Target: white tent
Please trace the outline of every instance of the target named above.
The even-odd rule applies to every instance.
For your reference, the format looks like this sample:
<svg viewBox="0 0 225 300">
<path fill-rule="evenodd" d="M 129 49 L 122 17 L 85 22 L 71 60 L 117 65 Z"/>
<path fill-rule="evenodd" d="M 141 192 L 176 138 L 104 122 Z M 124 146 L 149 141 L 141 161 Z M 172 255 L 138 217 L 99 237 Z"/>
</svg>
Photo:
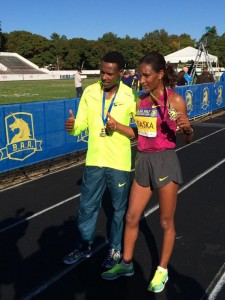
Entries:
<svg viewBox="0 0 225 300">
<path fill-rule="evenodd" d="M 198 49 L 196 49 L 190 46 L 183 49 L 177 51 L 166 56 L 165 57 L 166 62 L 173 63 L 177 63 L 182 62 L 184 63 L 190 61 L 195 61 L 197 53 L 198 53 Z M 218 62 L 218 57 L 213 55 L 208 54 L 210 62 Z M 199 62 L 205 62 L 205 56 L 204 52 L 202 52 L 200 57 Z"/>
</svg>

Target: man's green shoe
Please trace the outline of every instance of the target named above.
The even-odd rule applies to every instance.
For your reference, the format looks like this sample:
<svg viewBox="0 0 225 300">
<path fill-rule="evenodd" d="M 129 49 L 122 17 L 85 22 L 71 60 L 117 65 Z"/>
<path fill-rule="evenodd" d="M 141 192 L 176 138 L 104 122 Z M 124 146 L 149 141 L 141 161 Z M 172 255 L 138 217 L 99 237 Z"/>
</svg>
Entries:
<svg viewBox="0 0 225 300">
<path fill-rule="evenodd" d="M 101 274 L 101 277 L 106 280 L 113 280 L 118 278 L 122 276 L 132 276 L 134 273 L 133 263 L 132 262 L 127 266 L 125 266 L 122 262 L 117 264 L 111 269 L 106 271 Z"/>
</svg>

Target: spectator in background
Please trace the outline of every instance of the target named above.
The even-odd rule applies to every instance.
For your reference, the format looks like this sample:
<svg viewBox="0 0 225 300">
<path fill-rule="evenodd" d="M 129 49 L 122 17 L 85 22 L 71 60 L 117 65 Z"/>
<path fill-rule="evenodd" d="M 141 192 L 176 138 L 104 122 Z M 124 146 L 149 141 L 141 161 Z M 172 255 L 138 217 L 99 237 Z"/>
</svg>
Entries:
<svg viewBox="0 0 225 300">
<path fill-rule="evenodd" d="M 130 70 L 130 75 L 133 76 L 135 75 L 135 70 Z"/>
<path fill-rule="evenodd" d="M 213 75 L 209 72 L 207 67 L 204 67 L 203 70 L 202 74 L 198 76 L 197 81 L 196 79 L 196 84 L 210 83 L 215 82 Z"/>
<path fill-rule="evenodd" d="M 192 76 L 191 77 L 188 73 L 189 70 L 188 67 L 184 66 L 182 69 L 182 70 L 184 73 L 184 78 L 186 81 L 188 86 L 189 85 L 191 84 L 193 79 Z"/>
<path fill-rule="evenodd" d="M 78 69 L 76 74 L 74 75 L 74 79 L 76 91 L 76 97 L 80 98 L 81 97 L 83 92 L 82 83 L 81 73 L 82 73 L 80 69 Z"/>
<path fill-rule="evenodd" d="M 130 187 L 131 155 L 131 151 L 130 138 L 129 134 L 120 133 L 122 127 L 129 127 L 131 115 L 136 114 L 136 106 L 137 94 L 120 81 L 124 70 L 125 60 L 122 54 L 116 51 L 110 51 L 102 58 L 100 68 L 100 76 L 101 80 L 87 87 L 84 92 L 80 100 L 76 120 L 71 109 L 69 112 L 69 117 L 66 121 L 66 129 L 68 133 L 74 136 L 78 136 L 81 132 L 88 129 L 89 133 L 88 144 L 85 167 L 82 182 L 80 201 L 80 205 L 76 224 L 80 234 L 80 238 L 76 242 L 75 249 L 64 258 L 64 264 L 72 264 L 84 257 L 90 257 L 92 254 L 92 247 L 97 219 L 101 204 L 103 194 L 107 187 L 111 195 L 112 207 L 111 229 L 108 238 L 109 250 L 102 267 L 111 268 L 117 263 L 121 256 L 121 249 L 124 217 L 127 206 L 127 200 Z M 118 122 L 109 125 L 111 117 L 115 117 Z"/>
<path fill-rule="evenodd" d="M 137 70 L 131 70 L 130 73 L 132 75 L 130 75 L 132 78 L 131 88 L 137 91 L 141 90 L 140 81 L 140 75 L 135 71 Z"/>
<path fill-rule="evenodd" d="M 121 81 L 128 86 L 131 87 L 132 81 L 132 77 L 129 70 L 125 70 L 121 78 Z"/>
<path fill-rule="evenodd" d="M 176 85 L 178 86 L 182 86 L 187 85 L 187 82 L 184 77 L 185 73 L 183 70 L 179 71 L 177 74 L 177 78 Z"/>
<path fill-rule="evenodd" d="M 221 81 L 225 81 L 225 72 L 221 75 L 220 80 Z"/>
</svg>

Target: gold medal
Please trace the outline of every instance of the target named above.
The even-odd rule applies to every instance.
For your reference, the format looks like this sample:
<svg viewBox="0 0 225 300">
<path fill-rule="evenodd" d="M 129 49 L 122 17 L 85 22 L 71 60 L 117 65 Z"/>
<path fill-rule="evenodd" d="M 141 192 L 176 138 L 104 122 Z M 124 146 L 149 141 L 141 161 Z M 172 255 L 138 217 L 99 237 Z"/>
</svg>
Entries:
<svg viewBox="0 0 225 300">
<path fill-rule="evenodd" d="M 106 94 L 106 90 L 103 91 L 102 104 L 102 111 L 101 118 L 102 116 L 103 126 L 105 126 L 101 129 L 100 136 L 101 137 L 109 136 L 110 134 L 106 128 L 106 124 L 108 119 L 108 113 L 110 113 L 114 103 L 117 93 L 119 89 L 119 85 L 118 83 L 118 87 L 114 94 L 114 95 L 111 101 L 108 109 L 105 115 L 105 108 Z"/>
<path fill-rule="evenodd" d="M 178 113 L 175 109 L 172 109 L 166 105 L 163 106 L 167 107 L 168 111 L 168 112 L 170 119 L 171 120 L 175 121 L 177 119 Z M 153 92 L 150 91 L 150 96 L 155 100 L 162 105 L 163 105 L 159 99 L 155 96 Z"/>
<path fill-rule="evenodd" d="M 100 137 L 104 137 L 108 134 L 106 134 L 106 129 L 104 126 L 101 130 L 100 135 Z"/>
<path fill-rule="evenodd" d="M 178 112 L 174 109 L 168 109 L 168 113 L 171 120 L 175 121 L 178 115 Z"/>
</svg>

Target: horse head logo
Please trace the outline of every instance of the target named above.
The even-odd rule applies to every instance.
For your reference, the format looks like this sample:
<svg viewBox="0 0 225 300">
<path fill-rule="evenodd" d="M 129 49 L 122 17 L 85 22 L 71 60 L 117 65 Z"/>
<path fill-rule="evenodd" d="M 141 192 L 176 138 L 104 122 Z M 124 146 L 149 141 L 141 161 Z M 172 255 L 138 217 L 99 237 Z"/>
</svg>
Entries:
<svg viewBox="0 0 225 300">
<path fill-rule="evenodd" d="M 221 99 L 222 98 L 222 94 L 223 90 L 222 86 L 219 86 L 218 89 L 218 99 Z"/>
<path fill-rule="evenodd" d="M 218 88 L 217 93 L 218 91 L 218 96 L 216 102 L 216 103 L 219 107 L 222 103 L 223 101 L 223 87 L 221 84 Z"/>
<path fill-rule="evenodd" d="M 14 122 L 13 123 L 9 125 L 9 127 L 13 133 L 17 128 L 19 131 L 19 132 L 15 134 L 11 140 L 11 144 L 12 143 L 18 142 L 24 140 L 29 140 L 31 137 L 30 129 L 28 123 L 26 122 L 21 118 L 16 118 L 16 116 L 14 114 L 10 113 L 13 118 L 14 118 Z"/>
<path fill-rule="evenodd" d="M 203 95 L 201 108 L 206 109 L 209 105 L 209 91 L 207 87 L 206 86 L 203 90 Z"/>
<path fill-rule="evenodd" d="M 42 151 L 41 145 L 42 141 L 35 139 L 34 131 L 33 114 L 26 112 L 15 112 L 13 113 L 9 113 L 5 118 L 6 142 L 6 147 L 2 149 L 4 149 L 4 159 L 7 158 L 11 160 L 23 161 L 34 154 L 38 151 Z"/>
<path fill-rule="evenodd" d="M 192 93 L 191 95 L 190 91 L 187 91 L 186 95 L 187 105 L 187 106 L 191 104 L 192 104 Z"/>
<path fill-rule="evenodd" d="M 190 114 L 193 110 L 193 92 L 191 90 L 187 90 L 185 93 L 185 95 L 187 110 L 188 114 Z"/>
<path fill-rule="evenodd" d="M 208 101 L 208 90 L 206 89 L 204 89 L 203 94 L 203 103 L 207 103 Z"/>
</svg>

